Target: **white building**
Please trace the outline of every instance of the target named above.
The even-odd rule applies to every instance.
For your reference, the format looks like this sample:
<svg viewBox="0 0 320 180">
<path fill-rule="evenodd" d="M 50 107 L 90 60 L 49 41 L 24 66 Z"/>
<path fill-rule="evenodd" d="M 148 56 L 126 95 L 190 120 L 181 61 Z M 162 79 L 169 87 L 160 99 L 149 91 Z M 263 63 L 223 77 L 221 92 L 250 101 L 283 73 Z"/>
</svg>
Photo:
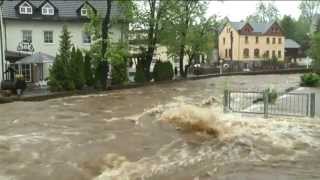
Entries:
<svg viewBox="0 0 320 180">
<path fill-rule="evenodd" d="M 37 58 L 41 57 L 55 57 L 58 51 L 61 31 L 63 26 L 67 25 L 69 31 L 72 37 L 71 39 L 74 46 L 82 49 L 86 49 L 90 48 L 91 42 L 91 37 L 84 29 L 85 23 L 89 21 L 88 16 L 88 7 L 103 17 L 107 10 L 107 1 L 95 0 L 86 1 L 82 0 L 70 0 L 66 1 L 58 0 L 11 0 L 9 1 L 4 1 L 3 8 L 3 16 L 4 36 L 6 60 L 14 63 L 27 55 L 31 55 L 38 54 Z M 26 62 L 30 64 L 16 63 L 15 69 L 17 73 L 23 74 L 27 82 L 36 82 L 45 79 L 48 73 L 48 68 L 55 58 L 52 58 L 51 62 L 46 59 L 46 64 L 40 63 L 39 58 L 36 63 L 30 63 L 30 57 Z M 118 41 L 126 37 L 125 32 L 129 25 L 123 21 L 111 26 L 111 40 Z M 111 16 L 114 17 L 121 17 L 122 11 L 115 0 L 112 7 Z M 38 56 L 40 52 L 42 56 Z"/>
</svg>

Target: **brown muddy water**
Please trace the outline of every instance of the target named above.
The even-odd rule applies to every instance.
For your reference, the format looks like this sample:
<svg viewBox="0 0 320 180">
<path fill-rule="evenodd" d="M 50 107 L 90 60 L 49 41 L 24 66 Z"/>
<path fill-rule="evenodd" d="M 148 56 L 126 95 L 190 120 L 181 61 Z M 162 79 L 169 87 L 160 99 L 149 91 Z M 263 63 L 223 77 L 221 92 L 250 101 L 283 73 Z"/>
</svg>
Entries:
<svg viewBox="0 0 320 180">
<path fill-rule="evenodd" d="M 299 75 L 265 75 L 263 76 L 240 76 L 181 82 L 173 84 L 164 84 L 128 90 L 112 91 L 105 94 L 78 96 L 56 99 L 40 102 L 18 102 L 0 105 L 0 180 L 52 180 L 115 180 L 140 179 L 205 180 L 209 179 L 228 180 L 248 180 L 252 179 L 267 180 L 274 179 L 283 180 L 320 179 L 320 119 L 274 117 L 265 120 L 261 117 L 247 116 L 236 114 L 223 114 L 220 102 L 225 87 L 236 89 L 260 90 L 271 86 L 280 90 L 299 85 Z"/>
</svg>

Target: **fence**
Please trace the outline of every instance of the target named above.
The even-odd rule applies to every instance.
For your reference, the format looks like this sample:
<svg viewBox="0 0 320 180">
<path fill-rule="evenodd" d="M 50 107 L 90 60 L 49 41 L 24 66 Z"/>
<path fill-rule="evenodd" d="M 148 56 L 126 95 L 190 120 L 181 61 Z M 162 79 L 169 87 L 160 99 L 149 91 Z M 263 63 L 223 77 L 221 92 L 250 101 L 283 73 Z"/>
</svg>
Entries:
<svg viewBox="0 0 320 180">
<path fill-rule="evenodd" d="M 268 90 L 264 91 L 232 91 L 226 90 L 224 93 L 224 111 L 227 112 L 229 111 L 234 112 L 256 114 L 263 114 L 266 118 L 270 115 L 296 116 L 306 116 L 315 117 L 315 94 L 313 93 L 309 94 L 305 93 L 283 93 L 279 94 Z"/>
</svg>

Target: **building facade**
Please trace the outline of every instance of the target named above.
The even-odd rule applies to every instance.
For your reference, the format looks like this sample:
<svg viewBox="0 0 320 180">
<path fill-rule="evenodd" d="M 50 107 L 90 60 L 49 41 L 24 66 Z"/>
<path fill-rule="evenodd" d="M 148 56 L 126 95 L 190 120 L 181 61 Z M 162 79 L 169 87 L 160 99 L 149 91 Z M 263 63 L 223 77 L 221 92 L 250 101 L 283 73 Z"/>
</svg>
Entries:
<svg viewBox="0 0 320 180">
<path fill-rule="evenodd" d="M 10 0 L 8 1 L 4 1 L 3 8 L 3 27 L 4 45 L 7 61 L 11 58 L 8 54 L 20 54 L 20 53 L 32 55 L 38 53 L 44 54 L 55 57 L 58 53 L 60 37 L 63 26 L 66 25 L 71 35 L 71 41 L 74 46 L 81 49 L 89 49 L 92 42 L 90 34 L 85 31 L 85 25 L 89 20 L 88 15 L 89 11 L 97 13 L 103 17 L 107 10 L 107 1 L 93 0 L 88 1 L 82 0 L 70 0 L 66 1 L 56 0 Z M 121 20 L 122 16 L 122 10 L 115 0 L 112 5 L 111 14 L 112 18 L 116 17 L 120 20 L 110 28 L 110 38 L 112 42 L 117 42 L 126 38 L 126 33 L 128 28 L 128 24 Z M 38 64 L 20 64 L 16 72 L 28 77 L 27 82 L 35 82 L 37 78 L 31 77 L 35 74 L 48 74 L 48 70 L 50 65 L 47 67 L 36 68 L 44 65 Z M 38 71 L 41 70 L 47 72 L 35 73 L 33 71 Z M 43 77 L 40 79 L 44 79 L 47 77 Z"/>
<path fill-rule="evenodd" d="M 229 60 L 246 62 L 251 61 L 259 61 L 269 59 L 275 57 L 280 61 L 284 60 L 285 48 L 285 38 L 279 25 L 277 22 L 272 22 L 265 24 L 259 24 L 244 22 L 228 22 L 221 32 L 219 36 L 219 55 L 220 59 L 225 60 Z"/>
</svg>

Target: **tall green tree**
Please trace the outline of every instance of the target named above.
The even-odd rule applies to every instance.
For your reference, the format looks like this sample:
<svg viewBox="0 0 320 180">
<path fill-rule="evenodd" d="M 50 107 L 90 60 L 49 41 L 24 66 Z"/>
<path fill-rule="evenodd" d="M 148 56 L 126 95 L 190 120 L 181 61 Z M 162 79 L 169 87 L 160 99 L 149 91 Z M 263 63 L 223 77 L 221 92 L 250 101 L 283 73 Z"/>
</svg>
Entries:
<svg viewBox="0 0 320 180">
<path fill-rule="evenodd" d="M 57 55 L 54 63 L 50 71 L 48 84 L 51 90 L 55 91 L 68 90 L 74 90 L 75 86 L 72 80 L 72 76 L 69 72 L 71 53 L 71 45 L 72 47 L 71 41 L 71 37 L 70 33 L 67 28 L 67 26 L 63 26 L 62 32 L 61 33 L 59 47 L 59 51 Z"/>
<path fill-rule="evenodd" d="M 320 32 L 316 32 L 312 37 L 311 42 L 310 54 L 313 60 L 314 60 L 313 62 L 313 66 L 314 70 L 318 73 L 320 73 L 320 50 L 319 52 L 320 46 Z"/>
<path fill-rule="evenodd" d="M 76 89 L 80 90 L 81 89 L 82 89 L 85 83 L 84 69 L 84 65 L 83 56 L 81 50 L 74 47 L 73 46 L 71 54 L 71 58 L 69 66 L 69 72 L 73 82 L 75 85 Z"/>
<path fill-rule="evenodd" d="M 164 28 L 163 22 L 166 17 L 168 11 L 169 5 L 172 1 L 164 0 L 144 0 L 137 2 L 136 1 L 138 9 L 135 15 L 135 20 L 132 25 L 133 31 L 138 30 L 145 32 L 147 37 L 145 44 L 146 48 L 145 55 L 142 56 L 145 57 L 141 59 L 140 66 L 144 71 L 145 76 L 147 81 L 151 80 L 150 67 L 156 49 L 156 45 L 160 43 L 160 35 Z"/>
<path fill-rule="evenodd" d="M 304 0 L 300 3 L 299 7 L 301 11 L 301 18 L 303 18 L 303 20 L 307 21 L 308 24 L 311 25 L 312 21 L 316 14 L 318 14 L 320 10 L 320 1 L 318 0 Z"/>
<path fill-rule="evenodd" d="M 295 20 L 290 17 L 292 16 L 289 16 L 285 15 L 280 22 L 280 25 L 284 33 L 285 37 L 291 39 L 295 39 L 295 33 L 296 25 Z"/>
<path fill-rule="evenodd" d="M 86 85 L 90 87 L 94 85 L 93 73 L 92 60 L 91 56 L 89 52 L 87 52 L 85 53 L 84 62 L 84 73 L 85 81 Z"/>
<path fill-rule="evenodd" d="M 280 15 L 278 8 L 272 3 L 269 3 L 259 2 L 257 5 L 255 13 L 249 16 L 248 16 L 246 20 L 250 22 L 259 23 L 267 23 L 271 21 L 275 21 L 279 19 Z"/>
</svg>

